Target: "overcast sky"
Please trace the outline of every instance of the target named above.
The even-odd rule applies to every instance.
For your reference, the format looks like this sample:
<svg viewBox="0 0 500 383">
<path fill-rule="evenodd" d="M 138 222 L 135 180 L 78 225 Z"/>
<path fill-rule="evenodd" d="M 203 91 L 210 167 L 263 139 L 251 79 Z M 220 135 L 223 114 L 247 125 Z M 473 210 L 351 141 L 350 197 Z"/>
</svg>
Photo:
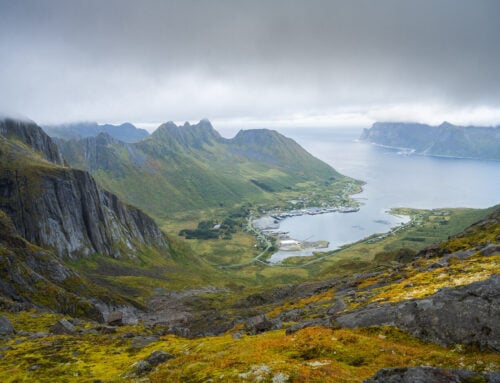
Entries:
<svg viewBox="0 0 500 383">
<path fill-rule="evenodd" d="M 500 0 L 378 0 L 228 1 L 36 0 L 0 0 L 0 113 L 27 117 L 43 124 L 83 120 L 114 123 L 129 121 L 145 126 L 167 121 L 198 120 L 205 117 L 220 125 L 263 127 L 275 126 L 366 126 L 377 120 L 428 122 L 435 124 L 445 120 L 460 124 L 500 125 Z"/>
</svg>

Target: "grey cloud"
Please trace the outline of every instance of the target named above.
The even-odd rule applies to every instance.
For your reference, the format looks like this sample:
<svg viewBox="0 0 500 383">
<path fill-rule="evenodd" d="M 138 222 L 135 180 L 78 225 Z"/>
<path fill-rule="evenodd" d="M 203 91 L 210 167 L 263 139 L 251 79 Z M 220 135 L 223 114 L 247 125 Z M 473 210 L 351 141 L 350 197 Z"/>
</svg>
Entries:
<svg viewBox="0 0 500 383">
<path fill-rule="evenodd" d="M 439 0 L 407 1 L 402 0 L 300 1 L 198 1 L 56 0 L 0 1 L 0 83 L 2 90 L 1 107 L 34 114 L 32 118 L 62 119 L 86 117 L 104 119 L 193 118 L 213 115 L 220 118 L 269 116 L 296 113 L 331 113 L 337 110 L 362 110 L 380 104 L 437 102 L 457 106 L 500 106 L 500 47 L 500 31 L 496 19 L 500 13 L 500 1 Z"/>
</svg>

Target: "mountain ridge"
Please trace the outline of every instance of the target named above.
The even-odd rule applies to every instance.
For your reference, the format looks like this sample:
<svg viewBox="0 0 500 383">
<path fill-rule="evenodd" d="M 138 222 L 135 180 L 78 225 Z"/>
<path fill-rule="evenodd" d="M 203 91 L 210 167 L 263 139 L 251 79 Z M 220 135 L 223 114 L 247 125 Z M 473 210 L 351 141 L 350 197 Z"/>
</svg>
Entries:
<svg viewBox="0 0 500 383">
<path fill-rule="evenodd" d="M 42 126 L 49 136 L 53 138 L 72 139 L 77 139 L 96 136 L 100 133 L 107 133 L 115 138 L 125 142 L 137 142 L 149 136 L 149 132 L 147 130 L 135 127 L 133 124 L 126 122 L 119 125 L 105 124 L 99 124 L 96 122 L 76 122 L 74 123 L 56 125 L 46 125 Z"/>
<path fill-rule="evenodd" d="M 201 120 L 198 124 L 178 126 L 171 122 L 163 124 L 147 138 L 137 143 L 130 144 L 96 139 L 97 147 L 88 150 L 88 139 L 63 141 L 56 140 L 64 156 L 72 166 L 91 171 L 104 187 L 115 192 L 123 199 L 146 210 L 149 214 L 158 215 L 224 206 L 228 207 L 256 201 L 277 201 L 279 193 L 292 191 L 302 184 L 312 182 L 322 185 L 348 179 L 308 153 L 294 141 L 274 131 L 259 130 L 243 131 L 231 139 L 222 138 L 208 120 Z"/>
<path fill-rule="evenodd" d="M 360 139 L 369 142 L 380 145 L 402 149 L 413 150 L 416 154 L 438 156 L 500 160 L 500 127 L 457 126 L 445 121 L 437 126 L 415 123 L 375 122 L 370 129 L 364 129 Z"/>
</svg>

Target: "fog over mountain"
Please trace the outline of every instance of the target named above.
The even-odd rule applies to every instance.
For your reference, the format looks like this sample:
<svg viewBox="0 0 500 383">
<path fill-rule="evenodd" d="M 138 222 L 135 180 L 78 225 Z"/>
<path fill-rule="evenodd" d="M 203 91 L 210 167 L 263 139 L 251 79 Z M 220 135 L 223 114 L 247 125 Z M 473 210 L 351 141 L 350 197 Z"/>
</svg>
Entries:
<svg viewBox="0 0 500 383">
<path fill-rule="evenodd" d="M 500 122 L 499 50 L 500 30 L 496 19 L 500 12 L 500 2 L 493 0 L 468 1 L 464 0 L 415 1 L 386 0 L 324 1 L 144 1 L 116 0 L 98 1 L 32 0 L 16 1 L 0 0 L 0 49 L 1 114 L 25 115 L 43 124 L 87 120 L 112 123 L 127 121 L 144 126 L 169 120 L 196 120 L 207 116 L 219 126 L 236 125 L 245 127 L 290 125 L 297 126 L 367 125 L 376 120 L 391 121 L 411 120 L 436 124 L 444 120 L 458 124 L 495 125 Z"/>
</svg>

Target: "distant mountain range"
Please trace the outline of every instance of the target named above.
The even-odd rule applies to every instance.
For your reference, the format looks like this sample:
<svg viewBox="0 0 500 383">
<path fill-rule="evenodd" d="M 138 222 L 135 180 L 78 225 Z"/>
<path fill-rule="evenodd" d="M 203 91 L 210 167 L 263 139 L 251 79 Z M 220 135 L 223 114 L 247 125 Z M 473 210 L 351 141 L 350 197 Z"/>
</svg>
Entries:
<svg viewBox="0 0 500 383">
<path fill-rule="evenodd" d="M 101 133 L 106 133 L 113 137 L 122 141 L 130 143 L 139 141 L 145 138 L 149 135 L 148 131 L 136 127 L 130 123 L 124 123 L 120 125 L 103 124 L 103 125 L 93 122 L 80 122 L 76 123 L 55 125 L 47 125 L 42 127 L 48 135 L 54 138 L 71 139 L 78 139 L 88 137 L 94 137 Z"/>
<path fill-rule="evenodd" d="M 126 143 L 116 139 L 105 133 L 77 140 L 55 140 L 70 166 L 87 170 L 93 174 L 100 184 L 116 193 L 124 200 L 156 216 L 182 211 L 220 207 L 228 207 L 238 204 L 252 202 L 275 202 L 280 200 L 279 193 L 294 191 L 311 181 L 323 185 L 346 179 L 327 164 L 312 156 L 293 140 L 282 135 L 275 131 L 262 129 L 241 131 L 232 139 L 225 139 L 216 131 L 208 120 L 202 120 L 198 124 L 178 126 L 171 121 L 163 124 L 147 138 L 137 143 Z"/>
<path fill-rule="evenodd" d="M 416 154 L 438 156 L 470 158 L 500 160 L 500 127 L 456 126 L 444 121 L 440 126 L 432 126 L 415 123 L 401 123 L 377 122 L 369 129 L 364 129 L 360 139 L 376 144 L 391 147 L 413 150 Z"/>
</svg>

